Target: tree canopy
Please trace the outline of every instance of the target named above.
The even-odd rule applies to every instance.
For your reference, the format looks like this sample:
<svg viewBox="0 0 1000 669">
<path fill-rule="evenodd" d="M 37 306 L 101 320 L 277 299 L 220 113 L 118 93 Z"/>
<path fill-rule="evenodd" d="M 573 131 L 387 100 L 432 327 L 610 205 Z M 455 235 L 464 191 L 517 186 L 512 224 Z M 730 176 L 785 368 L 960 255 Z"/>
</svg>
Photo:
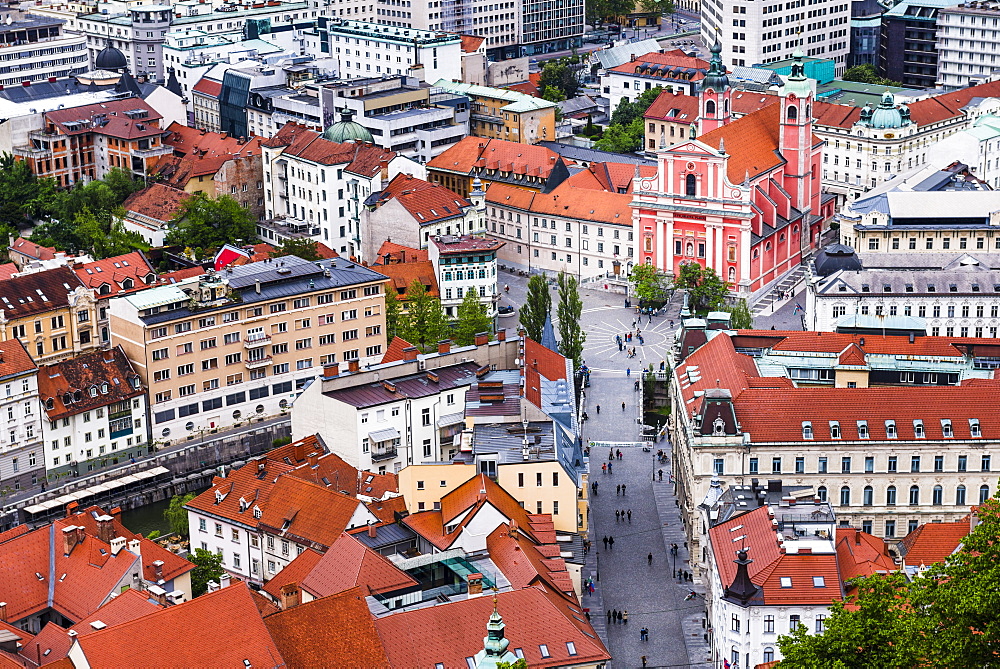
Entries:
<svg viewBox="0 0 1000 669">
<path fill-rule="evenodd" d="M 581 328 L 582 301 L 579 295 L 577 277 L 561 272 L 557 276 L 558 296 L 557 314 L 559 337 L 559 352 L 574 363 L 574 369 L 578 369 L 582 364 L 582 355 L 587 333 Z"/>
<path fill-rule="evenodd" d="M 586 3 L 588 14 L 588 22 L 595 25 L 599 19 L 616 23 L 623 21 L 626 16 L 634 10 L 635 6 L 635 0 L 593 0 L 595 1 Z"/>
<path fill-rule="evenodd" d="M 399 315 L 397 329 L 397 334 L 415 346 L 426 352 L 436 346 L 439 341 L 447 336 L 449 331 L 447 321 L 441 308 L 440 300 L 431 296 L 420 281 L 414 280 L 407 290 L 406 311 Z"/>
<path fill-rule="evenodd" d="M 577 70 L 579 66 L 567 59 L 558 59 L 545 62 L 542 67 L 538 87 L 542 91 L 545 99 L 555 102 L 576 97 L 580 84 L 577 74 Z M 557 101 L 545 96 L 544 92 L 551 88 L 561 93 L 563 97 Z"/>
<path fill-rule="evenodd" d="M 176 495 L 171 498 L 168 508 L 164 510 L 163 515 L 170 527 L 170 532 L 186 537 L 189 535 L 189 527 L 188 512 L 182 507 L 196 497 L 194 493 L 189 493 L 185 495 Z"/>
<path fill-rule="evenodd" d="M 665 303 L 668 298 L 669 287 L 667 277 L 652 265 L 641 264 L 633 267 L 629 279 L 633 286 L 632 293 L 638 299 L 641 306 L 651 306 L 658 307 Z"/>
<path fill-rule="evenodd" d="M 384 293 L 386 297 L 386 307 L 385 312 L 387 341 L 391 341 L 395 336 L 400 336 L 400 331 L 402 315 L 402 309 L 400 302 L 397 298 L 397 290 L 391 281 L 387 281 L 384 286 Z"/>
<path fill-rule="evenodd" d="M 601 138 L 595 142 L 595 147 L 601 150 L 622 153 L 634 152 L 643 148 L 645 133 L 644 115 L 650 106 L 664 89 L 659 86 L 643 92 L 633 101 L 622 100 L 612 113 L 611 119 Z"/>
<path fill-rule="evenodd" d="M 730 324 L 733 329 L 753 329 L 753 316 L 745 299 L 739 299 L 736 303 L 730 310 L 730 314 L 731 320 Z"/>
<path fill-rule="evenodd" d="M 270 253 L 271 257 L 294 256 L 310 261 L 316 261 L 321 260 L 317 247 L 317 242 L 308 238 L 287 238 Z"/>
<path fill-rule="evenodd" d="M 191 574 L 192 596 L 197 597 L 206 592 L 208 581 L 217 581 L 225 571 L 222 566 L 223 556 L 197 547 L 192 555 L 187 558 L 196 565 Z"/>
<path fill-rule="evenodd" d="M 673 14 L 676 8 L 673 0 L 641 0 L 640 5 L 644 12 L 655 12 L 661 14 Z"/>
<path fill-rule="evenodd" d="M 902 83 L 878 76 L 873 64 L 861 64 L 845 70 L 842 80 L 872 84 L 883 86 L 902 86 Z"/>
<path fill-rule="evenodd" d="M 714 269 L 703 267 L 696 262 L 681 264 L 679 274 L 674 281 L 674 287 L 687 290 L 689 295 L 689 307 L 694 312 L 701 312 L 718 310 L 724 305 L 729 292 L 730 285 L 720 278 Z"/>
<path fill-rule="evenodd" d="M 18 161 L 9 153 L 0 154 L 0 227 L 5 235 L 14 234 L 31 224 L 32 220 L 46 214 L 51 210 L 56 194 L 55 182 L 50 179 L 39 179 L 24 161 Z"/>
<path fill-rule="evenodd" d="M 540 342 L 545 322 L 551 311 L 551 296 L 549 292 L 549 287 L 543 275 L 536 274 L 529 279 L 525 303 L 519 310 L 519 319 L 527 334 L 532 339 Z"/>
<path fill-rule="evenodd" d="M 847 669 L 875 667 L 991 667 L 1000 665 L 1000 575 L 1000 500 L 996 495 L 977 508 L 978 523 L 955 553 L 911 580 L 901 573 L 871 576 L 854 581 L 855 592 L 844 601 L 834 602 L 823 633 L 811 635 L 802 627 L 792 635 L 779 638 L 778 644 L 784 657 L 780 667 L 830 667 Z"/>
<path fill-rule="evenodd" d="M 493 328 L 493 322 L 485 304 L 481 302 L 477 292 L 471 288 L 464 293 L 463 301 L 459 306 L 457 312 L 457 321 L 454 328 L 453 337 L 458 345 L 464 346 L 473 344 L 476 334 L 484 332 L 492 334 Z"/>
<path fill-rule="evenodd" d="M 252 240 L 257 238 L 256 223 L 250 211 L 244 208 L 234 199 L 225 194 L 213 199 L 199 191 L 183 202 L 173 219 L 171 227 L 166 237 L 166 243 L 180 245 L 190 248 L 198 258 L 227 243 Z"/>
</svg>

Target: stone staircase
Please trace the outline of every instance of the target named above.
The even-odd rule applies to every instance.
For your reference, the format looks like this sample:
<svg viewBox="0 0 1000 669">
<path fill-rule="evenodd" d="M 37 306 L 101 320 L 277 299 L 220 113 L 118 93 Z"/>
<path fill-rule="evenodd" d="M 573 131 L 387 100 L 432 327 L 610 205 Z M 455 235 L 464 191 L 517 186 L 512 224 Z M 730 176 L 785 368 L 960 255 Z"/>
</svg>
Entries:
<svg viewBox="0 0 1000 669">
<path fill-rule="evenodd" d="M 804 265 L 798 265 L 786 273 L 766 288 L 754 293 L 748 301 L 753 315 L 758 316 L 775 307 L 779 301 L 778 296 L 778 291 L 785 291 L 789 295 L 782 302 L 787 300 L 795 293 L 797 288 L 807 277 L 808 267 Z"/>
</svg>

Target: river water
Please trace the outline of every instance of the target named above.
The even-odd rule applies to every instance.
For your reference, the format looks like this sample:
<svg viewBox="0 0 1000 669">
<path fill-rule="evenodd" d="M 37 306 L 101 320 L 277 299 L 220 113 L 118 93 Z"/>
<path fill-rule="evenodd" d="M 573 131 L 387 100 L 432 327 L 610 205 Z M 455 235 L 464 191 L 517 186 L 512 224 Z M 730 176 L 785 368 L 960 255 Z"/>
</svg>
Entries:
<svg viewBox="0 0 1000 669">
<path fill-rule="evenodd" d="M 140 533 L 146 536 L 155 529 L 164 534 L 169 533 L 169 526 L 163 516 L 163 512 L 169 507 L 169 499 L 168 499 L 129 510 L 123 510 L 121 519 L 126 528 L 133 532 Z"/>
</svg>

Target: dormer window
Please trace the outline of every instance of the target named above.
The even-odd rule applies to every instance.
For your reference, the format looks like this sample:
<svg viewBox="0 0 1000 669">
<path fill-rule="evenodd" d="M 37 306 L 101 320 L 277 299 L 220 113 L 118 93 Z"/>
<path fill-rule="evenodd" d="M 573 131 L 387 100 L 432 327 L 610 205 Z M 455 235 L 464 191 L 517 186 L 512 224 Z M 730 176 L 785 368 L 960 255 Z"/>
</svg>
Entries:
<svg viewBox="0 0 1000 669">
<path fill-rule="evenodd" d="M 914 433 L 916 438 L 924 438 L 925 436 L 924 426 L 922 420 L 917 419 L 913 421 Z"/>
<path fill-rule="evenodd" d="M 720 418 L 716 418 L 713 424 L 713 436 L 725 436 L 725 425 L 724 421 Z"/>
<path fill-rule="evenodd" d="M 871 292 L 871 289 L 869 284 L 862 284 L 862 292 L 866 293 Z"/>
<path fill-rule="evenodd" d="M 933 284 L 928 284 L 927 288 L 927 292 L 932 293 L 936 292 L 936 286 Z"/>
<path fill-rule="evenodd" d="M 949 292 L 957 292 L 957 284 L 949 284 Z"/>
<path fill-rule="evenodd" d="M 92 397 L 97 397 L 98 393 L 98 390 L 96 386 L 91 386 L 89 389 L 89 395 Z"/>
<path fill-rule="evenodd" d="M 889 284 L 884 284 L 883 287 L 883 292 L 888 293 L 892 292 L 892 286 Z"/>
<path fill-rule="evenodd" d="M 969 419 L 971 437 L 975 438 L 979 438 L 983 435 L 981 433 L 980 423 L 978 419 Z"/>
<path fill-rule="evenodd" d="M 941 422 L 942 429 L 942 433 L 944 437 L 949 438 L 953 437 L 953 430 L 951 421 L 947 419 L 942 419 Z"/>
<path fill-rule="evenodd" d="M 803 439 L 813 439 L 813 431 L 812 427 L 811 422 L 805 421 L 802 424 L 802 433 Z"/>
<path fill-rule="evenodd" d="M 894 420 L 886 420 L 885 425 L 887 438 L 891 439 L 895 439 L 897 436 L 896 425 Z"/>
<path fill-rule="evenodd" d="M 869 435 L 867 421 L 857 421 L 858 435 L 860 439 L 868 439 Z"/>
<path fill-rule="evenodd" d="M 216 504 L 218 504 L 222 502 L 224 498 L 223 494 L 220 490 L 216 490 L 215 492 Z"/>
<path fill-rule="evenodd" d="M 259 506 L 254 506 L 253 511 L 253 517 L 256 519 L 260 519 L 262 515 L 262 512 Z"/>
<path fill-rule="evenodd" d="M 835 421 L 830 421 L 829 425 L 830 433 L 831 438 L 836 439 L 841 439 L 841 431 L 840 427 L 839 422 Z"/>
<path fill-rule="evenodd" d="M 914 292 L 914 289 L 913 284 L 906 284 L 905 287 L 905 292 L 910 293 Z"/>
<path fill-rule="evenodd" d="M 47 410 L 50 410 L 54 408 L 54 402 L 52 398 L 48 398 L 45 402 L 45 406 Z"/>
</svg>

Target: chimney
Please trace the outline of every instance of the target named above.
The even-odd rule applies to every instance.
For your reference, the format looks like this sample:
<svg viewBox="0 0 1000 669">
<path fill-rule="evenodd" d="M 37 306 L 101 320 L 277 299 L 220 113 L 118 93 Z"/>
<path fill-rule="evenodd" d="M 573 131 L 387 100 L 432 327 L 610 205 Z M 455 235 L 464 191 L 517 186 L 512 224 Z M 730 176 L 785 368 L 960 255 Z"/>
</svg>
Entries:
<svg viewBox="0 0 1000 669">
<path fill-rule="evenodd" d="M 298 587 L 294 584 L 286 584 L 280 588 L 280 606 L 283 611 L 296 606 L 299 604 L 300 594 Z"/>
<path fill-rule="evenodd" d="M 300 462 L 305 459 L 305 447 L 301 440 L 294 444 L 293 449 L 294 459 L 296 463 Z"/>
<path fill-rule="evenodd" d="M 309 453 L 307 457 L 309 466 L 311 467 L 315 467 L 318 465 L 319 453 L 314 451 Z"/>
<path fill-rule="evenodd" d="M 155 579 L 158 583 L 163 580 L 163 568 L 164 562 L 161 560 L 157 560 L 152 563 Z"/>
<path fill-rule="evenodd" d="M 109 544 L 114 537 L 114 532 L 113 517 L 108 515 L 103 515 L 96 518 L 97 524 L 97 536 L 102 541 Z"/>
<path fill-rule="evenodd" d="M 131 539 L 127 544 L 128 550 L 141 558 L 141 554 L 140 541 L 137 539 Z"/>
<path fill-rule="evenodd" d="M 213 580 L 211 580 L 206 583 L 208 593 L 219 591 L 220 587 L 219 583 Z"/>
<path fill-rule="evenodd" d="M 506 329 L 500 329 L 496 334 L 497 338 L 497 342 L 498 341 L 502 342 L 506 340 Z"/>
<path fill-rule="evenodd" d="M 339 363 L 332 363 L 324 366 L 323 371 L 323 378 L 336 378 L 339 374 Z"/>
<path fill-rule="evenodd" d="M 483 590 L 482 582 L 483 576 L 481 573 L 471 573 L 467 576 L 468 588 L 468 593 L 469 597 L 477 596 L 482 594 Z"/>
<path fill-rule="evenodd" d="M 360 366 L 359 359 L 356 358 L 348 361 L 348 369 L 350 373 L 358 373 Z"/>
<path fill-rule="evenodd" d="M 861 531 L 857 529 L 855 531 L 855 541 L 856 545 L 861 545 Z"/>
<path fill-rule="evenodd" d="M 70 555 L 73 549 L 78 542 L 76 528 L 75 526 L 69 526 L 62 529 L 63 542 L 63 551 L 64 555 Z"/>
<path fill-rule="evenodd" d="M 148 594 L 155 598 L 158 603 L 163 606 L 166 606 L 167 602 L 166 591 L 161 587 L 157 585 L 150 585 L 147 590 Z"/>
<path fill-rule="evenodd" d="M 86 534 L 86 528 L 82 525 L 76 527 L 77 535 L 77 543 L 80 544 L 85 540 Z"/>
<path fill-rule="evenodd" d="M 228 573 L 223 573 L 219 578 L 219 584 L 220 588 L 224 588 L 229 586 L 231 581 L 231 575 Z"/>
<path fill-rule="evenodd" d="M 416 360 L 419 352 L 418 348 L 414 346 L 404 348 L 402 351 L 403 359 L 405 361 L 412 361 Z"/>
<path fill-rule="evenodd" d="M 115 537 L 109 542 L 111 547 L 111 552 L 113 556 L 117 556 L 117 555 L 125 546 L 127 541 L 125 537 Z"/>
<path fill-rule="evenodd" d="M 474 343 L 477 347 L 486 345 L 489 341 L 489 333 L 485 332 L 476 333 L 474 337 Z"/>
<path fill-rule="evenodd" d="M 446 354 L 450 353 L 451 345 L 451 340 L 446 339 L 438 342 L 438 354 Z"/>
<path fill-rule="evenodd" d="M 4 622 L 8 622 L 7 613 L 7 602 L 0 602 L 0 621 Z"/>
<path fill-rule="evenodd" d="M 370 538 L 377 538 L 377 528 L 375 523 L 369 522 L 367 528 L 367 533 Z"/>
</svg>

